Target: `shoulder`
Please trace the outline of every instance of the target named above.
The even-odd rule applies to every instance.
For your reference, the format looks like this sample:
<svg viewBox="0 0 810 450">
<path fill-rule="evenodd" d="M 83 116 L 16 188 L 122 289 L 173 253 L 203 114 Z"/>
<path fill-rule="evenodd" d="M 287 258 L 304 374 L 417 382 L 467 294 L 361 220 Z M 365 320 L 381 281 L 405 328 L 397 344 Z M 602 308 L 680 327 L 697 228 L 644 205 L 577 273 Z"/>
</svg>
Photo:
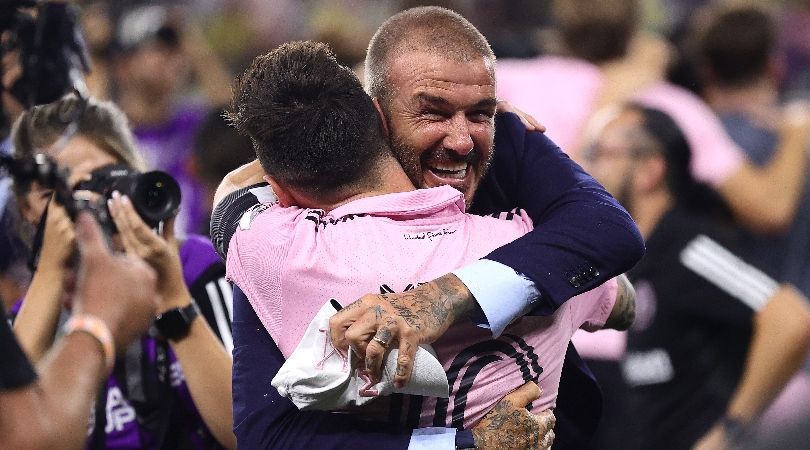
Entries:
<svg viewBox="0 0 810 450">
<path fill-rule="evenodd" d="M 528 131 L 517 115 L 509 112 L 505 112 L 496 114 L 495 125 L 495 155 L 512 150 L 513 151 L 553 149 L 559 150 L 559 147 L 543 133 L 535 131 Z"/>
<path fill-rule="evenodd" d="M 250 211 L 258 211 L 258 207 L 264 202 L 271 203 L 276 200 L 272 189 L 267 183 L 260 183 L 237 189 L 231 192 L 229 188 L 227 195 L 220 185 L 217 195 L 222 194 L 222 198 L 217 202 L 211 216 L 210 229 L 211 240 L 223 261 L 228 253 L 228 245 L 232 237 L 246 213 Z"/>
</svg>

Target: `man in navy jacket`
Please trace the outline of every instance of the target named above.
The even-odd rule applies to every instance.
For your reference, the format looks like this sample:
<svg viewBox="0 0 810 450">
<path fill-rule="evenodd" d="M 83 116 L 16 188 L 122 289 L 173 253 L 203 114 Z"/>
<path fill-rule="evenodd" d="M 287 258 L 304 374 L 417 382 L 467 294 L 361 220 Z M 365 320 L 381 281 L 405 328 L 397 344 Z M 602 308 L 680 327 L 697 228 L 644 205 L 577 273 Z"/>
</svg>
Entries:
<svg viewBox="0 0 810 450">
<path fill-rule="evenodd" d="M 464 268 L 441 278 L 460 286 L 452 303 L 473 305 L 472 318 L 498 335 L 509 322 L 529 310 L 534 314 L 548 314 L 572 296 L 585 291 L 626 270 L 640 258 L 644 248 L 634 223 L 624 209 L 599 185 L 542 134 L 527 131 L 516 116 L 505 114 L 492 121 L 495 100 L 482 85 L 454 82 L 454 72 L 443 70 L 442 61 L 456 67 L 458 59 L 467 60 L 470 54 L 447 56 L 446 50 L 423 46 L 409 56 L 394 44 L 376 41 L 396 54 L 390 72 L 382 74 L 383 81 L 398 85 L 392 94 L 374 91 L 374 71 L 369 88 L 380 108 L 395 147 L 404 148 L 421 146 L 426 158 L 400 153 L 399 158 L 417 186 L 429 186 L 426 180 L 444 179 L 466 193 L 473 200 L 471 211 L 480 213 L 504 211 L 519 205 L 531 215 L 538 230 L 492 253 L 475 267 Z M 235 336 L 234 399 L 235 429 L 241 445 L 284 447 L 312 446 L 405 447 L 412 439 L 411 431 L 357 423 L 350 417 L 320 412 L 285 414 L 296 407 L 267 386 L 284 359 L 262 327 L 239 327 L 251 332 Z M 601 411 L 598 390 L 573 353 L 565 365 L 558 404 L 555 446 L 580 446 L 587 441 Z M 488 62 L 495 62 L 482 36 L 461 17 L 440 8 L 416 8 L 392 17 L 377 33 L 407 40 L 409 32 L 424 36 L 446 33 L 461 23 L 462 32 L 454 36 L 433 36 L 432 41 L 457 47 Z M 235 228 L 234 209 L 242 212 L 259 200 L 251 189 L 242 189 L 218 205 L 211 234 L 222 251 Z M 234 299 L 234 322 L 258 321 L 242 294 L 237 292 Z M 465 155 L 490 152 L 495 121 L 493 165 L 485 178 L 478 160 Z M 447 298 L 431 298 L 430 283 L 407 294 L 439 304 Z M 406 73 L 396 80 L 395 62 L 406 62 L 411 67 L 433 69 Z M 397 302 L 397 293 L 381 299 L 378 295 L 364 301 Z M 426 135 L 438 135 L 438 150 L 433 142 L 413 142 Z M 354 345 L 373 350 L 368 332 L 365 341 Z M 239 187 L 250 184 L 247 180 L 229 179 Z M 435 65 L 411 59 L 415 57 L 440 62 Z M 418 342 L 427 342 L 432 336 L 415 336 Z M 452 163 L 467 162 L 463 170 Z M 432 338 L 444 331 L 438 326 Z M 409 136 L 409 126 L 419 134 Z M 454 160 L 451 151 L 464 157 Z M 476 40 L 484 45 L 467 45 Z M 451 161 L 434 161 L 443 157 Z"/>
</svg>

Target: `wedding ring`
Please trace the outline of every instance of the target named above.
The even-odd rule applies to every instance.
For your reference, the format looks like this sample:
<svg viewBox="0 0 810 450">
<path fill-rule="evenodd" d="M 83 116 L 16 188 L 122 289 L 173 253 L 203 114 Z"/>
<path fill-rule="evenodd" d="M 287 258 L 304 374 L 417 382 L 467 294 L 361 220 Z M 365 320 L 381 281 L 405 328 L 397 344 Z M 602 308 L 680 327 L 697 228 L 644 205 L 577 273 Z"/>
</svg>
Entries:
<svg viewBox="0 0 810 450">
<path fill-rule="evenodd" d="M 388 342 L 383 340 L 376 336 L 375 336 L 371 339 L 379 343 L 382 347 L 387 349 L 388 345 Z"/>
</svg>

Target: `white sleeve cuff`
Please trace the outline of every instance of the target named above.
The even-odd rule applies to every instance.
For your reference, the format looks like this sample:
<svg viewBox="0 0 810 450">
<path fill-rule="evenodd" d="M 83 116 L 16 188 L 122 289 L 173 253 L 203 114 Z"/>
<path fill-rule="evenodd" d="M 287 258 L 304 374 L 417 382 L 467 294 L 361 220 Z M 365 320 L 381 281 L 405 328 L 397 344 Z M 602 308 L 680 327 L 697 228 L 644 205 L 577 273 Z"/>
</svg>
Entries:
<svg viewBox="0 0 810 450">
<path fill-rule="evenodd" d="M 450 428 L 429 427 L 425 428 L 414 429 L 409 443 L 408 450 L 455 450 L 455 441 L 456 429 Z"/>
<path fill-rule="evenodd" d="M 478 325 L 484 328 L 489 328 L 495 338 L 499 336 L 510 322 L 521 316 L 539 299 L 540 294 L 533 282 L 506 265 L 491 260 L 481 259 L 453 272 L 467 287 L 473 295 L 486 318 L 487 323 Z"/>
</svg>

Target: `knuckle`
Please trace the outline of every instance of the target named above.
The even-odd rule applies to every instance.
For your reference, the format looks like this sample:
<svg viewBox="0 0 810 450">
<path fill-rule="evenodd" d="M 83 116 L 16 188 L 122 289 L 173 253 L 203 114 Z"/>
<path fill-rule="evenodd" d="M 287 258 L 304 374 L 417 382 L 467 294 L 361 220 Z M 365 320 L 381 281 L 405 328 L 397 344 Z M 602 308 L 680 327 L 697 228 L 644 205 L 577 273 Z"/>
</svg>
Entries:
<svg viewBox="0 0 810 450">
<path fill-rule="evenodd" d="M 357 330 L 351 327 L 345 331 L 345 337 L 350 341 L 355 342 L 359 341 L 361 337 L 361 333 Z"/>
</svg>

